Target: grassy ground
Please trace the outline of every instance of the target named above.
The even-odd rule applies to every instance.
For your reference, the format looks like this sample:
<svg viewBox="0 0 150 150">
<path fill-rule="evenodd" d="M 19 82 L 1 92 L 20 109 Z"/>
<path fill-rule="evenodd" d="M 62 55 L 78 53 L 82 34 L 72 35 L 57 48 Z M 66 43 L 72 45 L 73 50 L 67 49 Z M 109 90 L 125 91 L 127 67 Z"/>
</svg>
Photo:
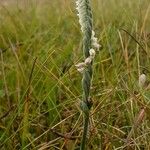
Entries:
<svg viewBox="0 0 150 150">
<path fill-rule="evenodd" d="M 82 114 L 78 105 L 80 100 L 82 91 L 81 86 L 81 76 L 77 71 L 74 65 L 82 61 L 82 38 L 75 8 L 75 1 L 65 0 L 50 1 L 46 0 L 38 1 L 21 1 L 9 0 L 0 2 L 0 149 L 5 150 L 30 150 L 56 150 L 54 149 L 71 150 L 78 149 L 80 144 L 82 129 Z M 140 74 L 145 73 L 147 77 L 147 85 L 150 77 L 150 6 L 149 0 L 111 0 L 107 1 L 99 0 L 92 0 L 95 30 L 99 41 L 103 46 L 96 58 L 94 65 L 94 74 L 91 95 L 93 102 L 93 106 L 91 114 L 91 120 L 88 143 L 88 148 L 94 150 L 120 150 L 125 149 L 132 150 L 150 150 L 150 119 L 149 115 L 150 111 L 150 94 L 149 88 L 139 89 L 138 84 L 138 78 Z"/>
</svg>

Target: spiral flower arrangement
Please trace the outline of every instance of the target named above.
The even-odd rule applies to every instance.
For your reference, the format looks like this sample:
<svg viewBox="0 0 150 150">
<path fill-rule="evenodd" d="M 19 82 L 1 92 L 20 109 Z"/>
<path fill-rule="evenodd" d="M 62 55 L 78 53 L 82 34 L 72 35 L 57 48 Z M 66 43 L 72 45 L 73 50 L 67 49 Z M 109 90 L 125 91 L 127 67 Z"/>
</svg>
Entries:
<svg viewBox="0 0 150 150">
<path fill-rule="evenodd" d="M 84 126 L 80 150 L 84 150 L 85 148 L 87 136 L 89 120 L 90 110 L 92 106 L 92 103 L 90 97 L 90 91 L 92 76 L 92 64 L 96 54 L 96 51 L 99 50 L 100 46 L 97 41 L 97 38 L 95 37 L 95 33 L 93 29 L 93 21 L 91 8 L 90 4 L 90 0 L 77 0 L 76 2 L 78 14 L 80 26 L 81 26 L 81 30 L 83 35 L 83 46 L 84 62 L 79 63 L 76 65 L 77 69 L 80 73 L 82 73 L 83 78 L 82 79 L 82 85 L 83 93 L 82 100 L 80 105 L 82 112 L 83 110 L 84 118 Z"/>
</svg>

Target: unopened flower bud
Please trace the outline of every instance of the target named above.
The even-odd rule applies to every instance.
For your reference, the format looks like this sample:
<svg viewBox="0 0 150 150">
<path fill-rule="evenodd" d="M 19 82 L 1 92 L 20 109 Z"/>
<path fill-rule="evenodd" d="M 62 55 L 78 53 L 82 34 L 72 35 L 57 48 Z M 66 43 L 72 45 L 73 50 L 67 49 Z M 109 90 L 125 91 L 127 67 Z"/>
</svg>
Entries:
<svg viewBox="0 0 150 150">
<path fill-rule="evenodd" d="M 146 81 L 146 75 L 145 74 L 141 74 L 139 77 L 139 86 L 142 87 L 143 87 Z"/>
</svg>

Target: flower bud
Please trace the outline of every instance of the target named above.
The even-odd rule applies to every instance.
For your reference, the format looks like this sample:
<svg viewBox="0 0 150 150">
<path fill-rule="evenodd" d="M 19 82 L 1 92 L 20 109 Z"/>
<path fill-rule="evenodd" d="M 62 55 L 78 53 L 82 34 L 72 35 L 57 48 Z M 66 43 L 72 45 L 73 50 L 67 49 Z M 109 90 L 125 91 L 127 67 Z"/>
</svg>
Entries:
<svg viewBox="0 0 150 150">
<path fill-rule="evenodd" d="M 143 87 L 146 81 L 146 75 L 145 74 L 141 74 L 139 77 L 139 86 L 142 87 Z"/>
</svg>

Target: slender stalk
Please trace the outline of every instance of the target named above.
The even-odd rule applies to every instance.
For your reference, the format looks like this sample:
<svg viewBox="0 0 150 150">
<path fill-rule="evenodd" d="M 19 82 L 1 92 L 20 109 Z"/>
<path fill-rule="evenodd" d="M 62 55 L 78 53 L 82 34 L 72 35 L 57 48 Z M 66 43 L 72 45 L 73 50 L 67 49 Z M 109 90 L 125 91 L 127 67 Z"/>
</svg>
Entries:
<svg viewBox="0 0 150 150">
<path fill-rule="evenodd" d="M 92 66 L 93 60 L 95 56 L 95 51 L 93 48 L 99 49 L 99 44 L 97 44 L 97 38 L 94 37 L 95 34 L 93 30 L 92 31 L 93 24 L 91 8 L 90 4 L 90 0 L 77 0 L 76 4 L 77 4 L 78 15 L 79 17 L 79 22 L 81 26 L 81 30 L 83 34 L 83 52 L 85 60 L 85 61 L 76 65 L 77 68 L 79 72 L 80 72 L 83 74 L 82 83 L 83 94 L 81 103 L 80 105 L 84 115 L 83 114 L 84 126 L 82 138 L 80 149 L 80 150 L 84 150 L 86 147 L 87 136 L 90 113 L 90 110 L 92 106 L 92 103 L 90 99 L 90 91 L 92 76 Z"/>
<path fill-rule="evenodd" d="M 88 130 L 89 118 L 89 113 L 90 115 L 89 110 L 85 116 L 84 114 L 84 128 L 82 138 L 80 149 L 80 150 L 84 150 L 85 149 L 87 134 Z"/>
</svg>

